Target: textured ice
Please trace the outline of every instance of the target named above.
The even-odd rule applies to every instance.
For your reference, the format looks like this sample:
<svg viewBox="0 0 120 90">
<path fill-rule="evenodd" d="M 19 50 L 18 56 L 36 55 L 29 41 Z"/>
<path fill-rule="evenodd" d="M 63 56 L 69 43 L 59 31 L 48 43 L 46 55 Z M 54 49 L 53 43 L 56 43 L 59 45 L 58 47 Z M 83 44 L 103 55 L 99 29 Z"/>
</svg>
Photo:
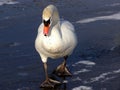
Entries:
<svg viewBox="0 0 120 90">
<path fill-rule="evenodd" d="M 17 4 L 18 2 L 17 1 L 7 0 L 0 0 L 0 6 L 6 4 Z"/>
<path fill-rule="evenodd" d="M 82 24 L 87 23 L 98 21 L 101 20 L 120 20 L 120 12 L 110 15 L 106 16 L 99 16 L 91 18 L 89 18 L 77 21 L 77 23 L 84 23 Z"/>
<path fill-rule="evenodd" d="M 86 83 L 90 83 L 97 82 L 99 82 L 97 81 L 102 82 L 113 79 L 117 77 L 117 74 L 120 74 L 120 69 L 119 69 L 117 70 L 116 70 L 109 72 L 102 73 L 98 76 L 94 77 L 87 81 L 83 81 Z"/>
<path fill-rule="evenodd" d="M 97 63 L 87 60 L 82 60 L 84 61 L 79 61 L 72 65 L 73 66 L 75 66 L 79 64 L 90 65 L 95 65 Z"/>
<path fill-rule="evenodd" d="M 18 75 L 21 76 L 28 76 L 28 73 L 24 72 L 19 72 Z"/>
<path fill-rule="evenodd" d="M 120 3 L 114 3 L 112 4 L 108 4 L 105 6 L 110 6 L 114 7 L 115 6 L 119 6 L 120 4 Z"/>
<path fill-rule="evenodd" d="M 71 90 L 93 90 L 92 87 L 86 86 L 78 86 L 80 87 L 76 87 Z"/>
<path fill-rule="evenodd" d="M 78 71 L 73 72 L 75 73 L 73 74 L 76 75 L 80 73 L 89 72 L 91 70 L 86 69 L 82 69 Z"/>
<path fill-rule="evenodd" d="M 72 81 L 82 81 L 82 80 L 79 76 L 77 77 L 72 79 Z"/>
<path fill-rule="evenodd" d="M 28 87 L 20 87 L 22 88 L 18 88 L 17 90 L 32 90 Z"/>
</svg>

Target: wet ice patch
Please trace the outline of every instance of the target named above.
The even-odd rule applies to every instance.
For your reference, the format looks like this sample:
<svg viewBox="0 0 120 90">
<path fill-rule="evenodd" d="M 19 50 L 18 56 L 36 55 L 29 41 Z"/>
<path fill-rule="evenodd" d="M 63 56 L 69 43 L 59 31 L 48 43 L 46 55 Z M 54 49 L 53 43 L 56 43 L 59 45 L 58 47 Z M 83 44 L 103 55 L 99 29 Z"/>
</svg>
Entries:
<svg viewBox="0 0 120 90">
<path fill-rule="evenodd" d="M 97 81 L 102 82 L 103 82 L 113 79 L 117 77 L 117 74 L 120 74 L 120 69 L 116 70 L 110 72 L 107 72 L 103 73 L 98 76 L 91 78 L 89 79 L 91 80 L 85 81 L 84 82 L 84 83 L 88 83 L 99 82 Z"/>
<path fill-rule="evenodd" d="M 14 42 L 9 45 L 11 47 L 19 46 L 21 44 L 18 42 Z"/>
<path fill-rule="evenodd" d="M 78 75 L 77 77 L 72 79 L 72 81 L 82 81 L 82 80 Z"/>
<path fill-rule="evenodd" d="M 0 0 L 0 6 L 4 5 L 5 4 L 15 4 L 19 3 L 19 2 L 12 0 Z"/>
<path fill-rule="evenodd" d="M 79 61 L 72 65 L 73 66 L 75 66 L 81 64 L 92 66 L 96 64 L 97 63 L 87 60 L 82 60 L 84 61 Z"/>
<path fill-rule="evenodd" d="M 71 90 L 93 90 L 92 87 L 86 86 L 78 86 L 80 87 L 76 87 Z"/>
<path fill-rule="evenodd" d="M 24 66 L 19 66 L 16 68 L 20 69 L 24 69 L 26 67 Z"/>
<path fill-rule="evenodd" d="M 3 48 L 6 47 L 4 48 L 9 47 L 15 47 L 21 45 L 21 43 L 17 42 L 12 42 L 8 43 L 2 43 L 0 44 L 0 48 Z"/>
<path fill-rule="evenodd" d="M 95 82 L 100 80 L 105 79 L 106 76 L 110 74 L 110 72 L 106 72 L 108 73 L 103 73 L 96 77 L 92 78 L 91 77 L 91 82 Z"/>
<path fill-rule="evenodd" d="M 103 80 L 100 82 L 103 82 L 116 78 L 116 76 L 110 76 L 112 77 L 107 77 Z"/>
<path fill-rule="evenodd" d="M 63 83 L 68 83 L 68 80 L 63 80 Z"/>
<path fill-rule="evenodd" d="M 110 48 L 110 51 L 114 51 L 116 47 L 117 46 L 114 46 Z"/>
<path fill-rule="evenodd" d="M 114 46 L 112 47 L 116 47 L 114 49 L 120 46 L 120 32 L 119 32 L 115 34 L 114 38 L 113 42 L 114 40 Z"/>
<path fill-rule="evenodd" d="M 95 21 L 104 20 L 120 20 L 120 12 L 110 15 L 106 16 L 101 16 L 90 18 L 85 19 L 77 21 L 76 23 L 81 23 L 81 24 L 95 22 Z"/>
<path fill-rule="evenodd" d="M 79 64 L 91 65 L 95 65 L 95 63 L 91 61 L 80 61 Z"/>
<path fill-rule="evenodd" d="M 20 87 L 22 88 L 18 88 L 17 90 L 32 90 L 28 87 Z"/>
<path fill-rule="evenodd" d="M 97 14 L 113 14 L 113 11 L 100 11 L 102 12 L 97 12 Z"/>
<path fill-rule="evenodd" d="M 82 70 L 76 71 L 72 74 L 77 75 L 79 75 L 77 74 L 88 72 L 92 70 L 84 69 L 80 69 Z"/>
<path fill-rule="evenodd" d="M 108 4 L 105 6 L 110 6 L 114 7 L 115 6 L 119 6 L 120 4 L 120 3 L 114 3 L 112 4 Z"/>
<path fill-rule="evenodd" d="M 18 75 L 20 76 L 24 76 L 22 77 L 27 76 L 28 76 L 28 73 L 24 72 L 19 72 Z"/>
<path fill-rule="evenodd" d="M 113 71 L 113 74 L 117 74 L 120 73 L 120 69 Z"/>
</svg>

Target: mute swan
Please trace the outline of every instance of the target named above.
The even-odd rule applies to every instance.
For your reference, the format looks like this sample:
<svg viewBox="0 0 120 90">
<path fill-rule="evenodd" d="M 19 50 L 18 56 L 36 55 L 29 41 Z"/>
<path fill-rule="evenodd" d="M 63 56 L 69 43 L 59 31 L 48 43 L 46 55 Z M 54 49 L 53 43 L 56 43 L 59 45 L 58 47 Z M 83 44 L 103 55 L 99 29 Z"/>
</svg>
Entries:
<svg viewBox="0 0 120 90">
<path fill-rule="evenodd" d="M 42 22 L 38 29 L 38 34 L 35 41 L 35 47 L 40 56 L 42 61 L 44 65 L 45 75 L 46 75 L 46 79 L 41 85 L 41 87 L 54 87 L 55 84 L 59 84 L 61 82 L 54 80 L 50 79 L 47 72 L 47 62 L 48 58 L 56 59 L 57 58 L 64 57 L 64 60 L 62 64 L 58 66 L 58 67 L 55 71 L 56 74 L 62 76 L 72 75 L 71 74 L 66 67 L 66 62 L 67 58 L 73 51 L 77 43 L 77 39 L 76 37 L 74 28 L 72 24 L 68 21 L 61 21 L 59 17 L 59 14 L 57 8 L 53 5 L 49 5 L 43 10 L 42 17 Z"/>
</svg>

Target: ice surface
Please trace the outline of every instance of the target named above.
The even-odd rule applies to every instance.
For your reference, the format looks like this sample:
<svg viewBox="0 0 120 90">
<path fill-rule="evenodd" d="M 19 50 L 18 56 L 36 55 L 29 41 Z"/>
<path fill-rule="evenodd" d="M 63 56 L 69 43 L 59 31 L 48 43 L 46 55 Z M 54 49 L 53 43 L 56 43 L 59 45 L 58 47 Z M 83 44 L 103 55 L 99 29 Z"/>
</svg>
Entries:
<svg viewBox="0 0 120 90">
<path fill-rule="evenodd" d="M 15 4 L 19 3 L 19 2 L 12 0 L 0 0 L 0 6 L 6 4 Z"/>
<path fill-rule="evenodd" d="M 21 76 L 28 76 L 28 73 L 24 72 L 19 72 L 18 75 Z"/>
<path fill-rule="evenodd" d="M 73 66 L 75 66 L 79 64 L 90 65 L 91 66 L 96 64 L 97 63 L 87 60 L 81 60 L 83 61 L 79 61 L 72 65 Z"/>
<path fill-rule="evenodd" d="M 76 87 L 71 90 L 93 90 L 92 87 L 86 86 L 78 86 L 80 87 Z"/>
<path fill-rule="evenodd" d="M 112 3 L 114 4 L 109 4 L 105 6 L 113 6 L 111 7 L 115 6 L 119 6 L 120 4 L 120 3 Z"/>
<path fill-rule="evenodd" d="M 91 70 L 86 69 L 82 69 L 78 71 L 76 71 L 75 70 L 74 75 L 81 74 L 79 73 L 89 72 Z"/>
<path fill-rule="evenodd" d="M 70 70 L 73 76 L 65 79 L 64 82 L 67 85 L 66 90 L 120 90 L 120 61 L 119 63 L 120 57 L 120 53 L 115 51 L 116 50 L 116 46 L 120 45 L 120 36 L 119 31 L 120 27 L 119 22 L 120 24 L 120 0 L 71 0 L 69 3 L 69 0 L 64 1 L 64 0 L 59 1 L 57 0 L 35 0 L 39 2 L 34 2 L 30 0 L 0 0 L 0 6 L 1 4 L 0 13 L 0 42 L 0 66 L 1 76 L 0 90 L 39 90 L 39 84 L 43 81 L 45 76 L 41 74 L 45 73 L 44 72 L 43 65 L 38 54 L 35 50 L 34 46 L 34 42 L 37 32 L 38 27 L 41 22 L 41 16 L 43 8 L 50 3 L 56 5 L 58 8 L 60 13 L 60 17 L 68 20 L 73 23 L 76 29 L 76 33 L 78 37 L 78 44 L 75 51 L 72 55 L 67 62 L 68 62 Z M 55 69 L 54 67 L 58 65 L 59 60 L 54 61 L 48 60 L 49 69 L 48 72 L 51 76 L 51 71 Z M 63 86 L 58 89 L 59 90 L 63 90 Z M 5 4 L 15 4 L 13 5 L 3 5 Z M 114 42 L 118 44 L 114 45 Z M 117 40 L 114 39 L 117 38 Z M 20 3 L 18 4 L 15 3 Z"/>
<path fill-rule="evenodd" d="M 105 16 L 99 16 L 85 19 L 77 21 L 77 23 L 83 23 L 81 24 L 93 22 L 101 20 L 120 20 L 120 12 L 117 13 Z"/>
<path fill-rule="evenodd" d="M 99 81 L 100 82 L 104 82 L 108 80 L 110 80 L 117 77 L 117 74 L 120 74 L 120 69 L 116 70 L 109 72 L 102 73 L 98 76 L 91 78 L 89 79 L 91 80 L 85 81 L 85 83 L 89 83 L 98 82 Z"/>
</svg>

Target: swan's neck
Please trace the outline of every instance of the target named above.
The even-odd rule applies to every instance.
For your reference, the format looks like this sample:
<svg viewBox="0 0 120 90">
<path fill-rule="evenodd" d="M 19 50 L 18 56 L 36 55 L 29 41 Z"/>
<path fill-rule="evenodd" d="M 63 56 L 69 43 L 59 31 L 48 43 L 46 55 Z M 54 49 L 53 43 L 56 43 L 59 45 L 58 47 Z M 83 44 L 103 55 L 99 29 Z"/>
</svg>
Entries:
<svg viewBox="0 0 120 90">
<path fill-rule="evenodd" d="M 59 21 L 52 27 L 56 28 L 56 30 L 60 30 L 60 25 Z"/>
<path fill-rule="evenodd" d="M 55 35 L 56 36 L 61 37 L 61 32 L 60 27 L 60 23 L 58 21 L 58 23 L 54 25 L 51 29 L 51 35 Z"/>
</svg>

